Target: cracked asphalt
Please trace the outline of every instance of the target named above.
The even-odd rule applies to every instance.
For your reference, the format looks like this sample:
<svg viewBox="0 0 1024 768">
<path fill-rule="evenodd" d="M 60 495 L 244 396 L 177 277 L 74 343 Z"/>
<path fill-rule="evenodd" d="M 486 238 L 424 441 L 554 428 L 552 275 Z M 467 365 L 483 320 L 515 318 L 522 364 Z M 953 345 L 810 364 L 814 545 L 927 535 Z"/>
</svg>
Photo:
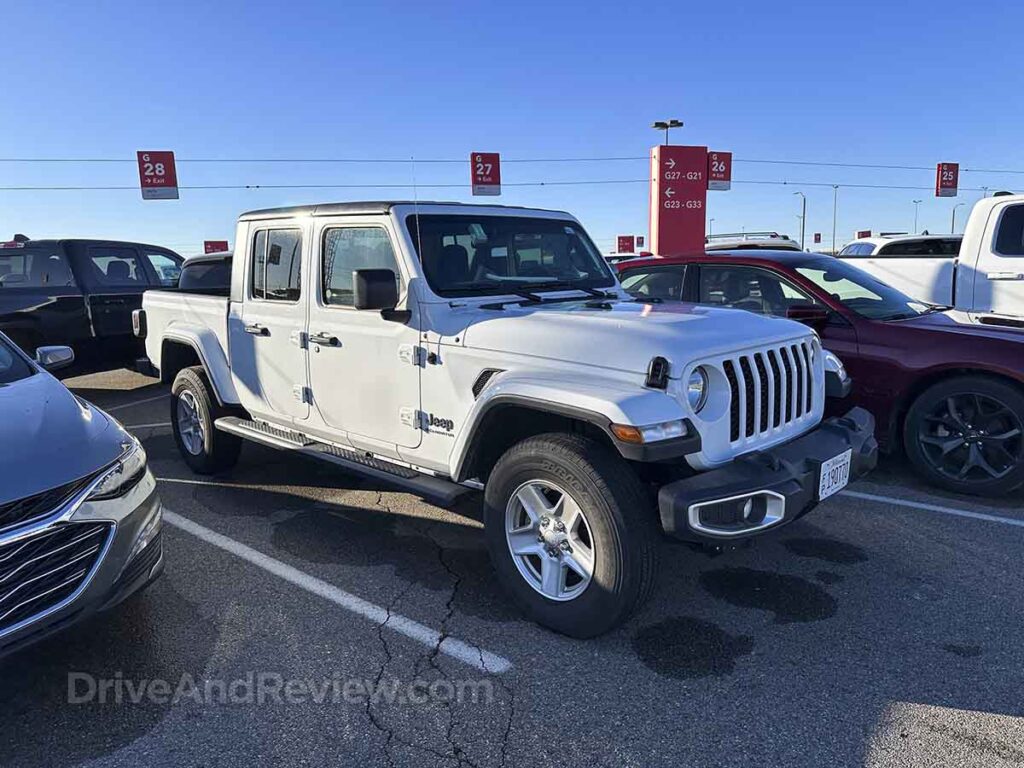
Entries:
<svg viewBox="0 0 1024 768">
<path fill-rule="evenodd" d="M 986 502 L 924 488 L 899 462 L 888 462 L 853 491 L 998 517 L 994 522 L 882 501 L 836 496 L 808 517 L 748 547 L 712 556 L 666 541 L 659 587 L 650 604 L 624 627 L 593 641 L 576 641 L 553 634 L 521 618 L 492 576 L 473 495 L 446 511 L 379 484 L 249 444 L 237 468 L 219 478 L 194 477 L 179 459 L 168 426 L 166 388 L 124 371 L 72 379 L 67 383 L 130 426 L 144 443 L 166 507 L 183 518 L 381 609 L 376 622 L 172 524 L 165 527 L 166 572 L 162 579 L 132 601 L 0 663 L 0 765 L 180 766 L 272 764 L 390 766 L 621 766 L 1024 765 L 1024 635 L 1020 557 L 1024 540 L 1024 494 Z M 465 642 L 480 655 L 466 661 L 445 652 L 447 639 Z M 418 642 L 397 626 L 412 621 L 431 629 L 431 641 Z M 495 655 L 512 663 L 501 675 L 486 664 Z"/>
</svg>

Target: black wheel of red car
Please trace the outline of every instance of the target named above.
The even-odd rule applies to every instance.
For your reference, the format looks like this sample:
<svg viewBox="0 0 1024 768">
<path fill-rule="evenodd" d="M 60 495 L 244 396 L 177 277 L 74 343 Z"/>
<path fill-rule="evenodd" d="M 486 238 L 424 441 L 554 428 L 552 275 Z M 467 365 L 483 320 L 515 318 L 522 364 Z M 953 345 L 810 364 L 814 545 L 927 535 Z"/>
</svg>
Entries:
<svg viewBox="0 0 1024 768">
<path fill-rule="evenodd" d="M 981 495 L 1001 495 L 1024 483 L 1024 394 L 1013 385 L 984 376 L 961 376 L 938 383 L 919 396 L 910 407 L 904 427 L 904 440 L 908 457 L 922 475 L 932 483 L 956 492 Z"/>
</svg>

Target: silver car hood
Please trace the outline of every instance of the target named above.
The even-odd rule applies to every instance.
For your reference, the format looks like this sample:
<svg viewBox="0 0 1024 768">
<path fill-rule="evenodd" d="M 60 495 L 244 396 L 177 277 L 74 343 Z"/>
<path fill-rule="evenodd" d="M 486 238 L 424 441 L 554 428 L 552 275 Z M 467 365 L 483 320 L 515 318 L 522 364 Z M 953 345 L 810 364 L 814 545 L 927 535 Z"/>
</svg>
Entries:
<svg viewBox="0 0 1024 768">
<path fill-rule="evenodd" d="M 6 385 L 0 385 L 0 504 L 24 498 L 92 474 L 115 461 L 123 451 L 127 436 L 116 422 L 98 409 L 78 399 L 62 384 L 49 374 L 41 372 Z"/>
</svg>

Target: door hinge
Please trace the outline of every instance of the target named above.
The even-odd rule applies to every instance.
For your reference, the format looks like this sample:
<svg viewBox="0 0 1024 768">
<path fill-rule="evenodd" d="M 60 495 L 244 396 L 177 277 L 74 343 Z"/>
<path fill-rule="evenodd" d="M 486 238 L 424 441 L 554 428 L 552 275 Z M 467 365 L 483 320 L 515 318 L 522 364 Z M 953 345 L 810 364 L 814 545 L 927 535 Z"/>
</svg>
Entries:
<svg viewBox="0 0 1024 768">
<path fill-rule="evenodd" d="M 410 344 L 403 344 L 398 346 L 398 354 L 399 360 L 403 363 L 418 366 L 422 366 L 425 358 L 425 350 L 421 347 Z"/>
<path fill-rule="evenodd" d="M 310 388 L 302 385 L 295 385 L 293 388 L 293 396 L 296 401 L 302 403 L 311 404 L 313 399 L 312 396 L 312 392 Z"/>
<path fill-rule="evenodd" d="M 296 344 L 301 349 L 308 349 L 308 334 L 303 331 L 291 331 L 290 338 L 291 343 Z"/>
</svg>

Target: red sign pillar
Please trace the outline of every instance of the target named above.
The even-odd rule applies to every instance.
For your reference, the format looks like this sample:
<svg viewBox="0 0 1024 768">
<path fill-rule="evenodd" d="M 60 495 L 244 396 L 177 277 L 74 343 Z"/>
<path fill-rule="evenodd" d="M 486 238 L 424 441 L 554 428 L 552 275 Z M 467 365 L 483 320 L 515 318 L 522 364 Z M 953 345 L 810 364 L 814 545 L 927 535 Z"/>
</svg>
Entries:
<svg viewBox="0 0 1024 768">
<path fill-rule="evenodd" d="M 662 145 L 651 148 L 650 222 L 651 251 L 658 256 L 684 255 L 704 252 L 708 157 L 706 146 L 691 146 Z"/>
</svg>

